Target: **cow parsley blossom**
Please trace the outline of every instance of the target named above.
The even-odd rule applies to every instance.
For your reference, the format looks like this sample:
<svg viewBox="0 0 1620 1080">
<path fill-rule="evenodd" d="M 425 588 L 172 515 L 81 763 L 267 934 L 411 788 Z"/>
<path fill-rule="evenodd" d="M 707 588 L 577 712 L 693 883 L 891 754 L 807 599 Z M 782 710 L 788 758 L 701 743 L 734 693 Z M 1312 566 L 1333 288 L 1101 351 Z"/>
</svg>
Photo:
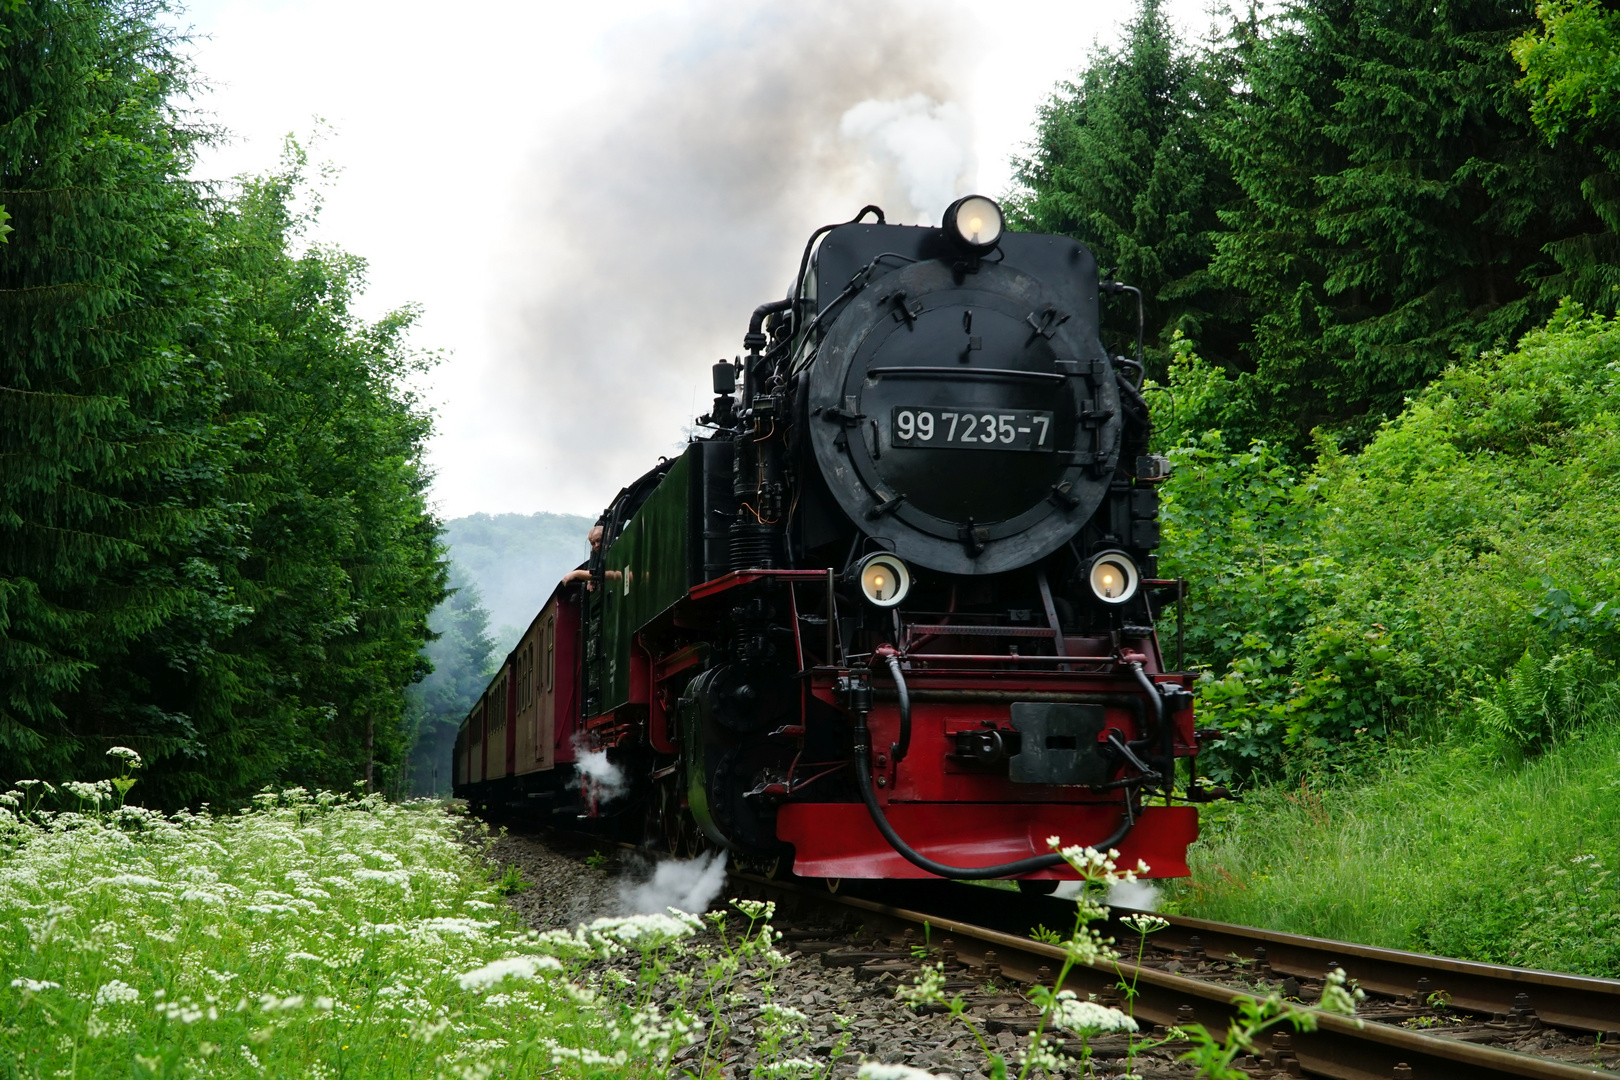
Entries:
<svg viewBox="0 0 1620 1080">
<path fill-rule="evenodd" d="M 482 990 L 507 978 L 532 979 L 542 971 L 562 971 L 562 964 L 552 956 L 521 955 L 498 960 L 462 974 L 457 979 L 463 990 Z"/>
</svg>

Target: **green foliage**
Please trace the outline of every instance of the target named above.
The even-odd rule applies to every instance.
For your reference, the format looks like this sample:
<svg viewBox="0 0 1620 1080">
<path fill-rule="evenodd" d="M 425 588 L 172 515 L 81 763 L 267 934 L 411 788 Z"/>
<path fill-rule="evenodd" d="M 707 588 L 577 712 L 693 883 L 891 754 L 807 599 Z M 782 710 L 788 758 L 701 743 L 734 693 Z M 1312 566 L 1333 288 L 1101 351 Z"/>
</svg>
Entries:
<svg viewBox="0 0 1620 1080">
<path fill-rule="evenodd" d="M 1580 147 L 1551 148 L 1534 132 L 1507 45 L 1531 24 L 1525 8 L 1492 0 L 1472 0 L 1440 6 L 1403 0 L 1353 4 L 1308 0 L 1291 4 L 1269 19 L 1245 56 L 1244 85 L 1220 139 L 1246 203 L 1224 214 L 1212 272 L 1249 295 L 1254 312 L 1253 373 L 1242 380 L 1266 421 L 1259 434 L 1303 448 L 1312 429 L 1330 424 L 1358 442 L 1458 355 L 1509 342 L 1546 317 L 1570 283 L 1548 246 L 1598 225 L 1579 189 L 1594 160 Z"/>
<path fill-rule="evenodd" d="M 674 1053 L 702 1038 L 704 1026 L 686 1001 L 672 1001 L 668 1014 L 650 1001 L 654 981 L 604 978 L 601 963 L 634 951 L 647 975 L 665 965 L 668 951 L 703 925 L 694 915 L 602 919 L 576 932 L 528 930 L 504 907 L 461 823 L 432 803 L 389 804 L 377 795 L 355 799 L 294 789 L 255 796 L 253 809 L 230 815 L 160 814 L 128 806 L 112 812 L 10 812 L 16 793 L 0 798 L 0 862 L 8 876 L 0 901 L 0 1004 L 9 1019 L 0 1033 L 0 1052 L 34 1076 L 76 1071 L 87 1076 L 335 1076 L 358 1073 L 381 1080 L 448 1076 L 669 1077 Z M 723 949 L 710 967 L 735 977 L 774 953 L 768 926 Z M 713 1014 L 735 1026 L 739 1009 L 722 998 Z"/>
<path fill-rule="evenodd" d="M 1619 702 L 1612 668 L 1598 660 L 1590 649 L 1579 648 L 1544 658 L 1528 649 L 1496 684 L 1489 697 L 1475 699 L 1480 725 L 1522 751 L 1541 749 L 1564 738 L 1596 716 L 1614 713 Z"/>
<path fill-rule="evenodd" d="M 1296 457 L 1312 450 L 1313 430 L 1324 429 L 1346 446 L 1362 446 L 1405 402 L 1458 358 L 1509 344 L 1548 317 L 1566 295 L 1593 311 L 1612 312 L 1620 298 L 1620 183 L 1603 147 L 1613 145 L 1609 82 L 1615 17 L 1593 0 L 1549 5 L 1540 25 L 1523 4 L 1470 0 L 1439 6 L 1408 0 L 1295 0 L 1263 19 L 1250 12 L 1196 52 L 1180 45 L 1156 1 L 1143 0 L 1120 48 L 1098 50 L 1047 104 L 1009 204 L 1015 224 L 1074 235 L 1092 245 L 1104 270 L 1145 288 L 1154 375 L 1175 366 L 1179 331 L 1205 358 L 1197 383 L 1221 418 L 1189 431 L 1220 428 L 1237 448 L 1258 437 Z M 1134 328 L 1128 303 L 1116 302 L 1105 315 L 1108 345 L 1123 352 Z M 1188 402 L 1188 422 L 1201 415 L 1198 402 Z"/>
<path fill-rule="evenodd" d="M 198 133 L 179 124 L 167 103 L 190 85 L 173 36 L 154 23 L 154 5 L 37 3 L 5 11 L 0 46 L 0 188 L 16 224 L 0 260 L 0 634 L 0 749 L 61 774 L 81 743 L 133 708 L 130 677 L 103 677 L 103 661 L 170 620 L 191 619 L 211 636 L 230 634 L 241 612 L 219 599 L 212 569 L 189 558 L 196 550 L 230 545 L 236 524 L 230 506 L 195 495 L 191 478 L 217 476 L 227 452 L 212 417 L 219 398 L 218 372 L 183 346 L 200 286 L 192 267 L 206 260 L 203 197 L 180 179 L 190 166 Z M 158 707 L 142 717 L 147 735 L 176 745 L 188 737 L 187 724 Z"/>
<path fill-rule="evenodd" d="M 443 571 L 421 454 L 430 420 L 404 386 L 422 362 L 404 344 L 414 313 L 405 310 L 368 325 L 349 310 L 363 280 L 363 264 L 336 251 L 298 251 L 303 221 L 290 208 L 302 186 L 302 154 L 294 148 L 282 170 L 224 198 L 185 179 L 201 132 L 183 126 L 170 103 L 189 91 L 181 40 L 159 23 L 159 6 L 136 0 L 52 0 L 6 11 L 0 78 L 0 191 L 15 214 L 16 234 L 0 252 L 0 730 L 0 773 L 57 776 L 90 773 L 109 744 L 136 746 L 153 766 L 148 789 L 159 804 L 239 799 L 268 782 L 287 780 L 346 787 L 358 777 L 397 776 L 410 734 L 401 722 L 405 686 L 425 672 L 426 615 L 443 597 Z"/>
<path fill-rule="evenodd" d="M 1184 47 L 1159 0 L 1141 0 L 1118 49 L 1096 48 L 1074 82 L 1064 82 L 1041 110 L 1030 156 L 1015 163 L 1019 188 L 1009 200 L 1009 213 L 1018 228 L 1071 235 L 1090 245 L 1103 272 L 1144 291 L 1152 370 L 1163 371 L 1168 343 L 1177 332 L 1199 340 L 1207 355 L 1235 364 L 1248 325 L 1238 297 L 1214 283 L 1207 272 L 1218 211 L 1238 195 L 1227 167 L 1209 142 L 1229 102 L 1236 54 L 1217 50 L 1196 53 Z M 1105 333 L 1112 351 L 1133 355 L 1137 313 L 1129 296 L 1105 304 Z"/>
<path fill-rule="evenodd" d="M 1569 694 L 1595 694 L 1620 656 L 1613 609 L 1620 586 L 1620 434 L 1620 324 L 1566 307 L 1547 328 L 1528 334 L 1513 353 L 1491 353 L 1449 370 L 1354 456 L 1320 443 L 1317 465 L 1299 472 L 1263 443 L 1234 454 L 1214 432 L 1171 451 L 1178 468 L 1164 488 L 1162 571 L 1192 580 L 1187 645 L 1202 668 L 1200 711 L 1230 733 L 1214 755 L 1214 774 L 1226 778 L 1295 776 L 1355 765 L 1372 746 L 1400 731 L 1429 731 L 1476 719 L 1520 749 L 1535 750 L 1578 721 Z M 1525 673 L 1500 680 L 1529 651 L 1531 668 L 1550 663 L 1562 689 L 1547 690 Z M 1527 701 L 1545 691 L 1560 701 L 1543 709 Z M 1171 379 L 1198 367 L 1190 354 Z M 1161 395 L 1154 406 L 1163 415 L 1171 406 Z"/>
<path fill-rule="evenodd" d="M 1561 241 L 1553 249 L 1570 269 L 1567 293 L 1601 309 L 1612 309 L 1620 298 L 1620 150 L 1616 118 L 1620 104 L 1620 72 L 1613 61 L 1620 47 L 1620 14 L 1592 0 L 1556 1 L 1537 6 L 1542 28 L 1526 33 L 1513 43 L 1512 52 L 1525 74 L 1520 87 L 1530 95 L 1532 120 L 1553 145 L 1573 143 L 1591 148 L 1605 166 L 1582 179 L 1582 192 L 1605 227 Z"/>
<path fill-rule="evenodd" d="M 495 876 L 494 890 L 503 896 L 515 896 L 527 890 L 533 886 L 524 879 L 516 865 L 508 864 L 502 868 L 499 874 Z"/>
<path fill-rule="evenodd" d="M 1512 53 L 1524 72 L 1524 86 L 1533 93 L 1531 115 L 1536 124 L 1551 140 L 1566 136 L 1597 140 L 1612 133 L 1620 105 L 1620 72 L 1615 69 L 1614 56 L 1620 44 L 1620 14 L 1593 0 L 1553 0 L 1538 6 L 1537 13 L 1542 23 L 1540 30 L 1531 30 L 1513 42 Z M 1597 142 L 1596 149 L 1612 162 L 1615 158 L 1617 147 Z"/>
</svg>

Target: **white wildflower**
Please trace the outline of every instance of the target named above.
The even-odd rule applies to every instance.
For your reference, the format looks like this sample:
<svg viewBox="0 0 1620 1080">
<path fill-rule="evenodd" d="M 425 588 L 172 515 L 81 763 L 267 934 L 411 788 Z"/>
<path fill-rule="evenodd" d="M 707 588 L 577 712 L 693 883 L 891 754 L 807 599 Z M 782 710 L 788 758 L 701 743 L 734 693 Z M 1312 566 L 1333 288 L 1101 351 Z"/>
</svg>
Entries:
<svg viewBox="0 0 1620 1080">
<path fill-rule="evenodd" d="M 1034 1070 L 1040 1070 L 1050 1075 L 1057 1074 L 1062 1064 L 1055 1051 L 1054 1044 L 1049 1040 L 1032 1032 L 1029 1037 L 1030 1045 L 1023 1053 L 1025 1075 Z"/>
<path fill-rule="evenodd" d="M 553 957 L 524 955 L 511 957 L 495 961 L 461 975 L 457 979 L 463 990 L 483 989 L 510 977 L 530 980 L 543 971 L 562 971 L 562 964 Z"/>
<path fill-rule="evenodd" d="M 465 918 L 449 917 L 435 917 L 422 920 L 415 925 L 418 930 L 467 937 L 477 937 L 499 926 L 498 921 L 481 922 Z"/>
<path fill-rule="evenodd" d="M 570 1048 L 551 1043 L 547 1048 L 553 1059 L 565 1061 L 572 1060 L 588 1066 L 622 1066 L 628 1062 L 628 1052 L 622 1048 L 611 1055 L 605 1055 L 593 1049 L 587 1048 Z"/>
<path fill-rule="evenodd" d="M 1365 992 L 1348 980 L 1343 968 L 1334 968 L 1326 976 L 1318 1006 L 1322 1011 L 1348 1016 L 1355 1016 L 1357 1003 L 1365 998 Z"/>
<path fill-rule="evenodd" d="M 896 991 L 896 998 L 910 1005 L 920 1005 L 943 1000 L 943 990 L 945 983 L 945 977 L 943 973 L 943 963 L 932 965 L 923 965 L 919 974 L 912 986 L 900 986 Z"/>
<path fill-rule="evenodd" d="M 61 984 L 53 981 L 41 981 L 28 978 L 18 978 L 12 980 L 10 985 L 15 988 L 20 988 L 30 993 L 38 993 L 46 990 L 60 988 Z"/>
<path fill-rule="evenodd" d="M 387 923 L 373 924 L 361 920 L 357 928 L 357 933 L 362 937 L 372 937 L 396 935 L 406 933 L 406 926 L 394 923 Z"/>
<path fill-rule="evenodd" d="M 1120 920 L 1123 924 L 1141 935 L 1151 934 L 1166 928 L 1171 924 L 1167 920 L 1159 916 L 1148 914 L 1136 914 L 1124 917 Z"/>
<path fill-rule="evenodd" d="M 775 908 L 775 903 L 772 901 L 732 899 L 731 905 L 754 921 L 761 919 L 768 920 L 774 916 Z"/>
<path fill-rule="evenodd" d="M 597 995 L 590 989 L 571 982 L 565 982 L 562 988 L 564 992 L 574 1004 L 584 1008 L 590 1008 L 597 1004 Z"/>
<path fill-rule="evenodd" d="M 1055 1025 L 1084 1035 L 1119 1032 L 1136 1032 L 1139 1026 L 1130 1016 L 1118 1009 L 1101 1005 L 1090 1001 L 1079 1000 L 1073 991 L 1065 990 L 1058 992 L 1050 1014 L 1051 1022 Z"/>
<path fill-rule="evenodd" d="M 1062 846 L 1059 836 L 1048 837 L 1048 846 L 1057 851 L 1084 881 L 1113 885 L 1122 879 L 1117 867 L 1118 851 L 1111 848 L 1105 855 L 1092 848 L 1078 845 Z"/>
<path fill-rule="evenodd" d="M 305 999 L 303 995 L 292 995 L 285 998 L 278 998 L 275 994 L 262 994 L 258 999 L 261 1011 L 265 1012 L 284 1011 L 292 1011 L 300 1008 L 304 1005 Z"/>
<path fill-rule="evenodd" d="M 97 990 L 94 1000 L 97 1006 L 110 1004 L 131 1003 L 139 1000 L 140 996 L 139 990 L 119 980 L 115 979 L 103 985 Z"/>
<path fill-rule="evenodd" d="M 85 891 L 103 885 L 124 886 L 145 889 L 161 889 L 165 887 L 163 882 L 146 875 L 130 873 L 121 873 L 115 875 L 100 877 L 94 879 L 78 891 Z"/>
<path fill-rule="evenodd" d="M 947 1080 L 947 1078 L 902 1064 L 886 1064 L 878 1062 L 865 1062 L 859 1069 L 856 1075 L 858 1080 Z"/>
<path fill-rule="evenodd" d="M 807 1014 L 793 1008 L 775 1003 L 766 1003 L 761 1010 L 761 1017 L 777 1025 L 802 1025 L 808 1022 Z"/>
<path fill-rule="evenodd" d="M 789 1080 L 793 1078 L 814 1076 L 819 1074 L 822 1066 L 817 1060 L 804 1058 L 789 1058 L 765 1064 L 755 1066 L 755 1074 L 765 1080 Z"/>
<path fill-rule="evenodd" d="M 585 928 L 594 940 L 598 939 L 636 947 L 643 951 L 660 947 L 691 936 L 696 928 L 689 917 L 680 918 L 663 914 L 648 914 L 617 918 L 599 918 Z"/>
<path fill-rule="evenodd" d="M 142 766 L 141 756 L 133 749 L 116 745 L 107 751 L 107 756 L 118 758 L 123 761 L 131 768 L 138 768 Z"/>
<path fill-rule="evenodd" d="M 377 870 L 362 867 L 351 872 L 351 877 L 357 881 L 402 886 L 408 885 L 410 880 L 410 874 L 403 870 Z"/>
</svg>

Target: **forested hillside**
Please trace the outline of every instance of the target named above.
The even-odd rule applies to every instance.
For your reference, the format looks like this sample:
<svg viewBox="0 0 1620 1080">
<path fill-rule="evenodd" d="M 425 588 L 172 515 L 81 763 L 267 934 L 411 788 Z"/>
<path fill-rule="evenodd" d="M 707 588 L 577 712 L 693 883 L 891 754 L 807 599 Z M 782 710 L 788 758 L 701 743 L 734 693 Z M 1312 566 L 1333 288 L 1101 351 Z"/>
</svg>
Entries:
<svg viewBox="0 0 1620 1080">
<path fill-rule="evenodd" d="M 392 786 L 412 738 L 404 716 L 406 686 L 427 670 L 420 652 L 447 580 L 421 456 L 430 418 L 405 386 L 420 361 L 407 344 L 411 310 L 366 323 L 350 309 L 365 280 L 360 259 L 304 242 L 302 154 L 292 146 L 278 172 L 218 190 L 187 179 L 194 154 L 210 135 L 178 110 L 193 86 L 181 39 L 159 22 L 159 5 L 123 0 L 31 0 L 0 12 L 0 198 L 11 217 L 0 263 L 0 776 L 63 778 L 103 776 L 109 745 L 136 747 L 150 764 L 149 804 L 239 800 L 265 784 Z"/>
<path fill-rule="evenodd" d="M 445 521 L 442 534 L 450 561 L 451 595 L 430 615 L 430 627 L 438 636 L 423 652 L 434 670 L 410 692 L 410 715 L 417 742 L 412 754 L 412 789 L 421 794 L 448 793 L 451 752 L 458 725 L 563 575 L 586 558 L 591 518 L 537 512 L 533 514 L 475 514 Z"/>
<path fill-rule="evenodd" d="M 1350 449 L 1362 445 L 1404 402 L 1457 358 L 1512 344 L 1569 297 L 1593 312 L 1615 307 L 1617 200 L 1605 107 L 1578 55 L 1603 56 L 1601 44 L 1577 36 L 1585 22 L 1605 18 L 1594 4 L 1552 5 L 1549 25 L 1565 28 L 1542 42 L 1533 4 L 1474 0 L 1438 6 L 1405 0 L 1306 0 L 1284 5 L 1265 19 L 1237 19 L 1201 48 L 1184 44 L 1155 0 L 1145 0 L 1119 48 L 1101 50 L 1046 105 L 1010 207 L 1024 226 L 1072 234 L 1092 246 L 1104 271 L 1143 288 L 1148 296 L 1149 368 L 1163 380 L 1178 333 L 1229 380 L 1222 395 L 1183 403 L 1177 421 L 1186 429 L 1220 428 L 1238 448 L 1257 436 L 1294 453 L 1309 454 L 1314 430 Z M 1110 314 L 1116 352 L 1135 334 L 1135 312 L 1117 299 Z M 1534 65 L 1527 81 L 1513 53 Z"/>
<path fill-rule="evenodd" d="M 1596 2 L 1418 4 L 1404 0 L 1304 1 L 1233 23 L 1200 47 L 1180 42 L 1155 0 L 1144 0 L 1121 48 L 1098 51 L 1048 103 L 1011 204 L 1027 226 L 1065 231 L 1093 245 L 1105 270 L 1146 288 L 1150 389 L 1159 446 L 1177 465 L 1164 490 L 1161 572 L 1191 580 L 1186 645 L 1200 676 L 1199 719 L 1226 732 L 1207 765 L 1249 801 L 1212 809 L 1178 904 L 1194 914 L 1453 955 L 1619 975 L 1613 761 L 1620 738 L 1620 389 L 1620 176 L 1620 14 Z M 1119 302 L 1109 324 L 1118 352 L 1134 337 L 1136 313 Z"/>
<path fill-rule="evenodd" d="M 1188 642 L 1204 670 L 1203 713 L 1232 732 L 1217 755 L 1228 779 L 1278 778 L 1341 762 L 1360 745 L 1430 718 L 1475 714 L 1513 663 L 1581 667 L 1583 680 L 1611 680 L 1602 612 L 1615 587 L 1606 560 L 1613 526 L 1601 431 L 1610 425 L 1611 316 L 1620 300 L 1612 95 L 1616 16 L 1590 2 L 1542 7 L 1478 0 L 1438 7 L 1401 0 L 1289 3 L 1265 18 L 1236 19 L 1200 46 L 1184 44 L 1155 0 L 1143 0 L 1119 48 L 1098 50 L 1045 107 L 1012 204 L 1027 226 L 1068 232 L 1092 244 L 1105 271 L 1142 285 L 1148 298 L 1148 358 L 1158 443 L 1180 466 L 1166 489 L 1164 568 L 1195 582 Z M 1116 300 L 1112 343 L 1125 352 L 1136 316 Z M 1598 611 L 1573 638 L 1547 611 Z"/>
<path fill-rule="evenodd" d="M 589 549 L 587 535 L 595 519 L 576 515 L 538 513 L 530 515 L 477 513 L 444 522 L 444 541 L 454 564 L 476 585 L 489 612 L 491 626 L 498 639 L 510 646 L 527 626 L 562 576 L 586 559 Z"/>
</svg>

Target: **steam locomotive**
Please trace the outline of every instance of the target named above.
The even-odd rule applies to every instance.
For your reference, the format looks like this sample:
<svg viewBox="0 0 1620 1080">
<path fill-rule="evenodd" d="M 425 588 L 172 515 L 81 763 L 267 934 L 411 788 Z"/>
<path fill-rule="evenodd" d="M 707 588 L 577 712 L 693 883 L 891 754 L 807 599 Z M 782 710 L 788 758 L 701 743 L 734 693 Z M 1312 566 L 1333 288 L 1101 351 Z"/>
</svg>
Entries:
<svg viewBox="0 0 1620 1080">
<path fill-rule="evenodd" d="M 1010 232 L 995 201 L 972 195 L 951 204 L 939 228 L 890 225 L 876 206 L 810 236 L 788 296 L 754 310 L 739 359 L 713 366 L 714 403 L 687 449 L 624 487 L 601 515 L 584 579 L 558 586 L 462 725 L 454 750 L 455 793 L 488 810 L 576 819 L 688 857 L 719 846 L 745 867 L 831 880 L 917 877 L 1016 878 L 1038 892 L 1071 874 L 1046 839 L 1119 850 L 1127 865 L 1143 859 L 1156 877 L 1183 875 L 1202 799 L 1190 675 L 1168 671 L 1155 626 L 1162 612 L 1181 610 L 1185 583 L 1156 577 L 1158 493 L 1168 462 L 1149 453 L 1150 418 L 1141 393 L 1141 294 L 1101 280 L 1089 249 L 1066 237 Z M 1137 359 L 1109 355 L 1100 340 L 1100 303 L 1134 294 L 1138 320 Z"/>
</svg>

